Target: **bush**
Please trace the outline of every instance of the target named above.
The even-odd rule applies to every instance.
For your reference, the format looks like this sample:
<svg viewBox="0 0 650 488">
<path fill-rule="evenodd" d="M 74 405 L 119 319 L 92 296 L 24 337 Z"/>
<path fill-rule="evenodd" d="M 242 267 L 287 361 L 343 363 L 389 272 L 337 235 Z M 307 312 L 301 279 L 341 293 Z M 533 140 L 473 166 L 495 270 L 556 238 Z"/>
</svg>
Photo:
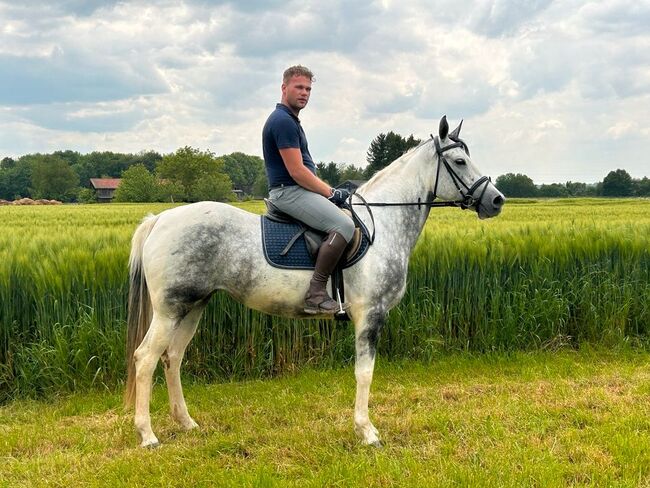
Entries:
<svg viewBox="0 0 650 488">
<path fill-rule="evenodd" d="M 156 179 L 146 168 L 143 164 L 137 164 L 132 166 L 123 172 L 121 182 L 115 193 L 115 201 L 122 202 L 150 202 L 158 200 L 160 191 Z"/>
<path fill-rule="evenodd" d="M 77 202 L 85 204 L 97 203 L 95 192 L 91 189 L 87 188 L 81 188 L 77 195 Z"/>
</svg>

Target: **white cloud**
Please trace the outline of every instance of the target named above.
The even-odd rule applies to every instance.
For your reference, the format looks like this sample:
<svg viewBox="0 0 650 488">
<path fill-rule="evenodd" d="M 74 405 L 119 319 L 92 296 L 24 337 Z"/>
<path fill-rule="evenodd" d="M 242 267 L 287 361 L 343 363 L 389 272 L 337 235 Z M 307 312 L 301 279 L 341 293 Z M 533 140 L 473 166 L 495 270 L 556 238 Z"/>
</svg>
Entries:
<svg viewBox="0 0 650 488">
<path fill-rule="evenodd" d="M 40 1 L 0 4 L 0 156 L 61 149 L 135 151 L 150 149 L 166 152 L 188 144 L 222 153 L 238 150 L 261 155 L 260 129 L 279 98 L 282 69 L 297 62 L 311 67 L 317 76 L 310 105 L 301 115 L 315 160 L 363 164 L 369 143 L 380 132 L 394 131 L 423 138 L 434 132 L 443 113 L 453 122 L 465 117 L 464 136 L 479 167 L 495 176 L 510 171 L 525 172 L 539 182 L 600 179 L 614 166 L 626 167 L 634 176 L 648 172 L 650 119 L 645 110 L 650 100 L 650 3 L 627 0 L 583 1 L 438 0 L 433 7 L 430 2 L 332 1 L 206 1 L 126 2 L 69 0 L 55 3 Z"/>
<path fill-rule="evenodd" d="M 548 119 L 550 120 L 545 120 L 538 124 L 537 126 L 538 128 L 543 130 L 548 129 L 561 129 L 565 127 L 564 123 L 558 120 L 554 119 Z"/>
<path fill-rule="evenodd" d="M 631 134 L 638 133 L 639 131 L 638 126 L 635 122 L 625 121 L 620 121 L 610 127 L 606 130 L 606 135 L 611 138 L 615 140 L 620 139 Z"/>
<path fill-rule="evenodd" d="M 486 0 L 475 4 L 474 9 L 470 10 L 469 24 L 477 32 L 483 33 L 488 36 L 500 36 L 514 33 L 520 27 L 533 19 L 549 6 L 553 0 Z"/>
</svg>

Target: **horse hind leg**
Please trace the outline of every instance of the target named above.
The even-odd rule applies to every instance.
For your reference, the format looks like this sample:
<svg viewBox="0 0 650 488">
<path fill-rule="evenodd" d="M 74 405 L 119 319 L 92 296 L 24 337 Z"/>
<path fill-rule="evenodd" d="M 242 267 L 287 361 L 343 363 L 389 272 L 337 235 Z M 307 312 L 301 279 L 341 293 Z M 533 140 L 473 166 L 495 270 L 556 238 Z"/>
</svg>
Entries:
<svg viewBox="0 0 650 488">
<path fill-rule="evenodd" d="M 205 305 L 198 305 L 194 310 L 192 310 L 179 322 L 168 347 L 161 357 L 163 363 L 168 390 L 171 414 L 175 421 L 179 423 L 184 430 L 189 430 L 199 427 L 189 414 L 184 397 L 181 383 L 180 372 L 181 363 L 186 349 L 188 345 L 195 333 Z"/>
<path fill-rule="evenodd" d="M 156 447 L 160 445 L 159 441 L 152 431 L 150 415 L 150 403 L 153 373 L 162 354 L 169 347 L 174 327 L 174 320 L 154 311 L 153 317 L 148 332 L 134 354 L 136 390 L 135 397 L 135 414 L 134 423 L 141 440 L 141 447 Z"/>
</svg>

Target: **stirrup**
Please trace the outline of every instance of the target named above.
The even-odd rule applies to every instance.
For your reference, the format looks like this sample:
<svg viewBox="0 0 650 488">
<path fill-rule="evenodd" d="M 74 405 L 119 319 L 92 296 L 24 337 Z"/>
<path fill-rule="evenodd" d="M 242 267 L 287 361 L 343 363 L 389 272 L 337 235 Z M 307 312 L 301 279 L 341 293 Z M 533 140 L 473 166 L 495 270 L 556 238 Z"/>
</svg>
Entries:
<svg viewBox="0 0 650 488">
<path fill-rule="evenodd" d="M 320 315 L 324 314 L 329 315 L 334 315 L 341 312 L 341 307 L 345 311 L 349 310 L 350 305 L 347 303 L 343 303 L 339 307 L 339 303 L 335 300 L 329 297 L 318 304 L 313 303 L 309 303 L 308 299 L 305 300 L 304 311 L 305 313 L 313 315 Z M 329 308 L 330 303 L 334 305 L 334 308 Z M 328 305 L 328 308 L 323 307 L 324 303 Z"/>
</svg>

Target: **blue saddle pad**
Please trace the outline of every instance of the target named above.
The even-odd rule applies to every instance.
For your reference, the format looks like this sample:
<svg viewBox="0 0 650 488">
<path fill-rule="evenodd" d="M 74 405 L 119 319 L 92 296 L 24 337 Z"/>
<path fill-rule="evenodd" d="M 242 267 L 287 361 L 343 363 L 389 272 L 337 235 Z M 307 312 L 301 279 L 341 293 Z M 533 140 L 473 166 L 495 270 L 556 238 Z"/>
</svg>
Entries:
<svg viewBox="0 0 650 488">
<path fill-rule="evenodd" d="M 315 263 L 309 252 L 303 235 L 301 235 L 294 243 L 286 255 L 280 255 L 291 239 L 302 229 L 300 225 L 295 223 L 280 223 L 269 219 L 265 216 L 261 216 L 261 221 L 262 241 L 264 254 L 268 263 L 275 267 L 287 269 L 298 269 L 313 270 Z M 351 260 L 344 265 L 345 268 L 351 266 L 360 260 L 365 254 L 370 244 L 364 234 L 359 250 Z"/>
</svg>

